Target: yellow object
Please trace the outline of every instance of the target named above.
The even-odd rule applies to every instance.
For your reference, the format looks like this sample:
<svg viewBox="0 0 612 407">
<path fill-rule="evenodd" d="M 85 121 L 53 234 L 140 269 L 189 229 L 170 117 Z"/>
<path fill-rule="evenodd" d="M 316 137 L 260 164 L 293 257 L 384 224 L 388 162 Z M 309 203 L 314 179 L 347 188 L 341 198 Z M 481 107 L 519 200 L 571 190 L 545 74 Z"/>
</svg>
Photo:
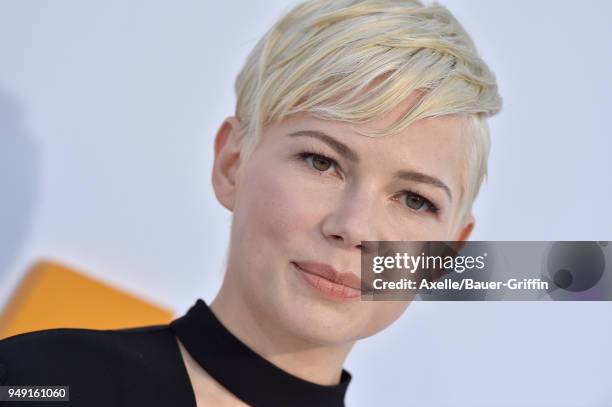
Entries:
<svg viewBox="0 0 612 407">
<path fill-rule="evenodd" d="M 18 287 L 0 316 L 0 339 L 22 333 L 45 329 L 62 327 L 71 328 L 114 329 L 150 325 L 165 324 L 173 320 L 173 313 L 168 310 L 106 284 L 59 264 L 49 261 L 41 261 L 33 266 Z"/>
</svg>

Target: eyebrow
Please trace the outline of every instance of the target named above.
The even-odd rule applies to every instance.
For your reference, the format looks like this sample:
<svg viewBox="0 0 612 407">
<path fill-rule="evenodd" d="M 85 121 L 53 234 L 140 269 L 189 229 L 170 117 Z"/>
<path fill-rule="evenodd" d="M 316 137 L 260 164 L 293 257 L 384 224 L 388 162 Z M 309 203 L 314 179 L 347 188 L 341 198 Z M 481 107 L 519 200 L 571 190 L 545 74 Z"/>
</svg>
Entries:
<svg viewBox="0 0 612 407">
<path fill-rule="evenodd" d="M 359 160 L 359 156 L 348 146 L 323 132 L 315 130 L 303 130 L 294 132 L 288 134 L 289 137 L 310 137 L 315 138 L 325 143 L 339 154 L 350 161 L 357 163 Z M 452 200 L 452 194 L 449 187 L 439 179 L 433 176 L 421 172 L 409 170 L 399 170 L 394 175 L 395 178 L 427 184 L 443 189 L 451 202 Z"/>
<path fill-rule="evenodd" d="M 289 134 L 290 137 L 303 136 L 315 138 L 320 140 L 329 145 L 333 149 L 340 155 L 353 162 L 359 162 L 359 158 L 357 154 L 345 144 L 326 134 L 322 132 L 313 130 L 303 130 L 295 132 Z"/>
</svg>

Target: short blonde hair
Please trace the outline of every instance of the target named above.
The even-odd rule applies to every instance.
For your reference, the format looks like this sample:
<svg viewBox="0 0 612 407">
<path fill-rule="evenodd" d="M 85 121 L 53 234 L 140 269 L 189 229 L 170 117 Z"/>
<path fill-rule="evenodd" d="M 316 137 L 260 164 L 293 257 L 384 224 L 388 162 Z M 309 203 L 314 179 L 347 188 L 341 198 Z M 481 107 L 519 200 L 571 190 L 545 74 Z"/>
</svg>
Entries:
<svg viewBox="0 0 612 407">
<path fill-rule="evenodd" d="M 501 100 L 494 75 L 479 56 L 472 40 L 454 16 L 444 7 L 436 3 L 426 6 L 416 0 L 308 0 L 297 5 L 273 25 L 252 50 L 236 80 L 236 116 L 242 125 L 242 150 L 246 157 L 252 152 L 264 127 L 297 112 L 308 112 L 319 118 L 354 123 L 364 123 L 390 111 L 415 92 L 423 94 L 414 106 L 387 129 L 360 133 L 372 137 L 396 134 L 418 119 L 453 114 L 467 115 L 466 127 L 471 137 L 470 155 L 466 162 L 461 218 L 469 213 L 487 172 L 487 161 L 490 147 L 489 132 L 485 119 L 501 110 Z"/>
</svg>

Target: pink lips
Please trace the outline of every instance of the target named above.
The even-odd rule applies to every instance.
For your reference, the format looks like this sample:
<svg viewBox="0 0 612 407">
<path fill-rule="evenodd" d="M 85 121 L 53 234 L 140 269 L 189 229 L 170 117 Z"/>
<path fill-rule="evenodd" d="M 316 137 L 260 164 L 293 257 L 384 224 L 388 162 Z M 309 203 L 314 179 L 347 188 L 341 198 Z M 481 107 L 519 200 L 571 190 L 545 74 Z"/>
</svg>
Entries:
<svg viewBox="0 0 612 407">
<path fill-rule="evenodd" d="M 307 283 L 326 296 L 336 299 L 353 299 L 361 296 L 361 279 L 354 274 L 349 272 L 340 273 L 332 267 L 326 264 L 314 262 L 291 262 L 300 273 Z"/>
</svg>

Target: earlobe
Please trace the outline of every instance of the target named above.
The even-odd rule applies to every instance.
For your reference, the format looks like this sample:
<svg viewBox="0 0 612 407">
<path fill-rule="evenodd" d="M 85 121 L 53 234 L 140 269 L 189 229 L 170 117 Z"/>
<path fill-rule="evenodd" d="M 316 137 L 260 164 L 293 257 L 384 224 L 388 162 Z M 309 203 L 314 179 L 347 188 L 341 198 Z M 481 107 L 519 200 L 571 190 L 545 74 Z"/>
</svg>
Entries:
<svg viewBox="0 0 612 407">
<path fill-rule="evenodd" d="M 241 163 L 240 148 L 240 123 L 236 117 L 232 116 L 225 119 L 217 132 L 214 143 L 214 160 L 212 172 L 212 182 L 216 197 L 221 204 L 230 211 L 233 211 L 236 192 L 238 181 L 238 171 Z"/>
<path fill-rule="evenodd" d="M 467 241 L 469 238 L 473 230 L 475 223 L 475 219 L 473 215 L 472 214 L 468 214 L 457 236 L 456 241 Z"/>
</svg>

